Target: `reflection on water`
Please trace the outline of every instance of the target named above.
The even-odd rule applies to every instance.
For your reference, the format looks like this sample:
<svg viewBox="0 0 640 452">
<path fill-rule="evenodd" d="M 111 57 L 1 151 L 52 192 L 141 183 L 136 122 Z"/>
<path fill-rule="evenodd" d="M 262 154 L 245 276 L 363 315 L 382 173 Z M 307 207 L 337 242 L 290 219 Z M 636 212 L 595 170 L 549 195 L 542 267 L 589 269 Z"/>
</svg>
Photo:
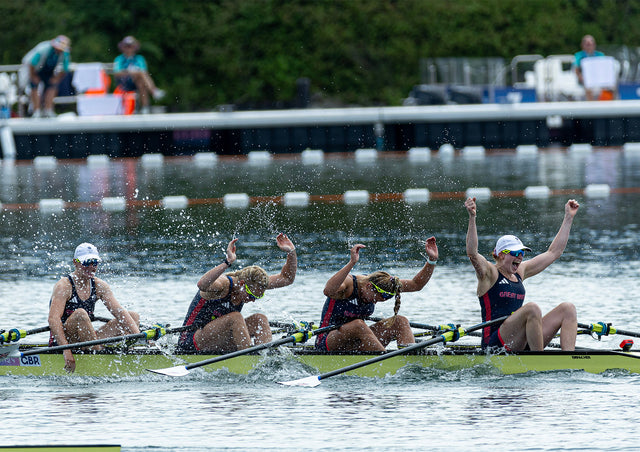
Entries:
<svg viewBox="0 0 640 452">
<path fill-rule="evenodd" d="M 293 286 L 270 291 L 264 299 L 246 306 L 242 313 L 264 312 L 270 319 L 319 321 L 325 281 L 348 260 L 350 245 L 366 243 L 355 273 L 366 273 L 380 268 L 409 279 L 424 263 L 424 239 L 436 235 L 440 252 L 439 264 L 430 283 L 419 293 L 404 294 L 401 313 L 418 322 L 476 324 L 480 317 L 475 276 L 466 256 L 464 244 L 468 217 L 460 193 L 473 186 L 506 192 L 544 184 L 554 189 L 582 189 L 589 184 L 608 184 L 613 188 L 640 187 L 640 159 L 616 150 L 600 149 L 588 154 L 549 150 L 532 157 L 500 152 L 477 160 L 457 156 L 420 163 L 393 154 L 368 163 L 332 156 L 319 164 L 307 165 L 296 159 L 275 159 L 263 167 L 229 159 L 207 169 L 186 159 L 167 160 L 161 167 L 145 167 L 136 160 L 117 160 L 103 166 L 62 162 L 49 170 L 26 164 L 0 167 L 0 203 L 26 205 L 50 198 L 86 203 L 117 196 L 140 201 L 179 195 L 201 200 L 217 199 L 228 193 L 246 193 L 252 196 L 280 196 L 287 192 L 305 191 L 313 195 L 339 194 L 355 189 L 378 193 L 400 193 L 409 188 L 427 188 L 433 193 L 449 193 L 419 205 L 387 200 L 362 206 L 317 202 L 305 207 L 287 207 L 274 202 L 232 210 L 215 201 L 177 210 L 139 206 L 119 213 L 86 206 L 53 213 L 11 208 L 0 211 L 0 327 L 33 327 L 46 324 L 49 295 L 56 280 L 70 269 L 73 249 L 81 241 L 92 241 L 105 257 L 99 271 L 124 306 L 141 313 L 143 322 L 181 324 L 201 274 L 222 259 L 228 240 L 238 236 L 238 266 L 258 264 L 277 273 L 286 259 L 274 242 L 277 232 L 286 232 L 298 247 L 299 273 Z M 619 374 L 591 375 L 560 373 L 504 377 L 484 368 L 455 372 L 407 367 L 398 374 L 377 380 L 336 375 L 315 389 L 280 387 L 275 381 L 300 378 L 314 371 L 285 359 L 270 359 L 248 376 L 200 372 L 175 380 L 150 375 L 136 379 L 3 379 L 0 394 L 5 444 L 51 443 L 51 438 L 71 438 L 77 442 L 121 442 L 126 450 L 280 450 L 299 446 L 309 450 L 404 450 L 428 447 L 432 450 L 509 450 L 515 448 L 578 449 L 607 437 L 607 447 L 623 450 L 639 443 L 637 377 Z M 640 320 L 633 295 L 640 292 L 638 273 L 640 218 L 636 193 L 613 193 L 608 198 L 586 198 L 583 194 L 536 199 L 509 196 L 477 201 L 480 250 L 488 257 L 498 235 L 515 233 L 538 254 L 546 249 L 558 230 L 567 198 L 575 196 L 581 204 L 564 256 L 542 275 L 526 280 L 527 298 L 547 310 L 564 300 L 576 303 L 581 322 L 609 321 L 620 328 L 640 331 Z M 607 348 L 617 345 L 619 337 L 603 338 L 600 343 L 581 335 L 578 345 Z M 391 315 L 394 303 L 379 303 L 375 314 Z M 576 410 L 577 406 L 616 407 L 615 416 L 607 410 Z"/>
</svg>

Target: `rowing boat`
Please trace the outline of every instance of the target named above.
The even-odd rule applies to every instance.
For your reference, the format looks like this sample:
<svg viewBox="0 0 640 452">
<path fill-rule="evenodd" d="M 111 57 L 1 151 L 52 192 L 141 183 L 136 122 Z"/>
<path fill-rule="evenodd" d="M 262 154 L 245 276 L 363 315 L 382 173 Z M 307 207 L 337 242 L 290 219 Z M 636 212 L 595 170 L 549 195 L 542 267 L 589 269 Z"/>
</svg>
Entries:
<svg viewBox="0 0 640 452">
<path fill-rule="evenodd" d="M 568 352 L 557 350 L 547 350 L 540 352 L 528 352 L 488 354 L 473 346 L 440 346 L 391 357 L 375 364 L 362 367 L 347 374 L 368 377 L 380 377 L 395 373 L 406 365 L 445 370 L 458 370 L 479 367 L 501 374 L 566 370 L 578 370 L 593 373 L 600 373 L 611 370 L 620 370 L 632 373 L 640 373 L 640 351 L 585 349 Z M 204 354 L 172 354 L 162 350 L 145 347 L 137 347 L 126 351 L 108 350 L 97 352 L 75 354 L 76 364 L 75 376 L 117 377 L 143 375 L 149 369 L 158 369 L 197 362 L 217 356 Z M 282 359 L 300 363 L 324 373 L 372 358 L 377 354 L 329 353 L 319 352 L 308 346 L 282 346 L 267 353 L 242 355 L 202 367 L 203 371 L 217 371 L 223 369 L 231 373 L 246 374 L 258 368 L 269 364 L 269 360 Z M 62 353 L 46 353 L 23 356 L 14 355 L 0 359 L 0 376 L 16 375 L 33 376 L 56 376 L 67 375 L 64 369 L 64 359 Z"/>
</svg>

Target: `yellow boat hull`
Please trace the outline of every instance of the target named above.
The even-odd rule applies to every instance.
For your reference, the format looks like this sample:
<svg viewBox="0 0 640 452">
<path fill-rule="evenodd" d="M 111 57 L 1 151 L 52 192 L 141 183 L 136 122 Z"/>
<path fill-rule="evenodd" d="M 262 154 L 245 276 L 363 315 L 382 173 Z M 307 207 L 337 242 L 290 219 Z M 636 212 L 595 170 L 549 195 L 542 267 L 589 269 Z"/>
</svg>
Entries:
<svg viewBox="0 0 640 452">
<path fill-rule="evenodd" d="M 569 352 L 553 350 L 541 352 L 524 352 L 512 354 L 486 354 L 476 349 L 438 348 L 423 350 L 419 353 L 395 356 L 357 369 L 347 374 L 369 377 L 380 377 L 391 374 L 408 365 L 445 370 L 458 370 L 482 366 L 501 374 L 566 370 L 579 370 L 594 373 L 600 373 L 610 370 L 621 370 L 640 374 L 640 353 L 634 351 L 624 352 L 620 350 L 584 350 Z M 147 350 L 134 350 L 129 352 L 75 353 L 77 376 L 115 377 L 143 375 L 147 373 L 147 369 L 159 369 L 188 364 L 211 358 L 216 355 L 194 354 L 171 355 Z M 303 363 L 313 372 L 323 373 L 348 366 L 376 356 L 371 354 L 329 354 L 316 352 L 304 347 L 283 347 L 278 350 L 271 350 L 266 354 L 255 354 L 239 356 L 195 369 L 212 372 L 223 369 L 232 373 L 246 374 L 269 361 L 274 356 Z M 0 375 L 50 376 L 65 375 L 63 354 L 40 354 L 27 356 L 16 356 L 0 359 Z"/>
</svg>

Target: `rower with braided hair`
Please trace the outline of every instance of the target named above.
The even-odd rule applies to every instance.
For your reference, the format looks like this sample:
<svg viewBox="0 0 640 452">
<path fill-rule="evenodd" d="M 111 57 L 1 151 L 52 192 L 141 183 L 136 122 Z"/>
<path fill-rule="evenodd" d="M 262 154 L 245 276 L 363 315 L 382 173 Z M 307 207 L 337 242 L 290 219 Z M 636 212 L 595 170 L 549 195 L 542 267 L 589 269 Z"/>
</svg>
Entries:
<svg viewBox="0 0 640 452">
<path fill-rule="evenodd" d="M 350 249 L 350 261 L 327 281 L 324 292 L 327 297 L 323 309 L 320 327 L 332 325 L 341 325 L 338 329 L 317 336 L 316 349 L 323 351 L 384 351 L 387 345 L 395 339 L 399 345 L 412 344 L 415 340 L 408 319 L 398 314 L 401 302 L 401 292 L 419 292 L 430 280 L 438 258 L 438 250 L 435 237 L 430 237 L 426 242 L 427 262 L 412 279 L 401 279 L 383 271 L 377 271 L 367 275 L 354 275 L 350 273 L 359 259 L 360 250 L 366 245 L 356 244 Z M 394 316 L 380 321 L 369 327 L 364 320 L 373 314 L 376 303 L 385 301 L 395 297 Z"/>
</svg>

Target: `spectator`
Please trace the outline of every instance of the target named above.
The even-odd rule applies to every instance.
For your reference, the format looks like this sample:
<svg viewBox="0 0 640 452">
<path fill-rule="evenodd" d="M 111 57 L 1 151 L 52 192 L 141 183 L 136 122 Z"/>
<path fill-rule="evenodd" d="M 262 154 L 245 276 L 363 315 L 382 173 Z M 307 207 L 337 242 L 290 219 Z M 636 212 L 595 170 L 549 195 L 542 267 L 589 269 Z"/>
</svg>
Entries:
<svg viewBox="0 0 640 452">
<path fill-rule="evenodd" d="M 53 39 L 40 43 L 26 54 L 22 61 L 23 67 L 28 76 L 28 82 L 31 90 L 30 97 L 33 118 L 48 117 L 54 117 L 53 102 L 58 92 L 58 86 L 68 71 L 70 60 L 70 39 L 66 36 L 60 35 Z M 41 99 L 40 90 L 41 83 L 43 87 L 43 93 Z"/>
<path fill-rule="evenodd" d="M 114 75 L 118 85 L 115 91 L 137 91 L 140 107 L 139 112 L 143 114 L 149 113 L 150 96 L 157 100 L 161 99 L 165 94 L 163 90 L 157 88 L 149 73 L 146 61 L 144 57 L 136 52 L 141 48 L 138 40 L 132 36 L 126 36 L 117 46 L 123 53 L 115 58 L 114 65 Z"/>
<path fill-rule="evenodd" d="M 590 35 L 586 35 L 582 38 L 581 45 L 581 51 L 575 53 L 575 60 L 574 67 L 580 84 L 584 86 L 583 73 L 582 75 L 581 63 L 584 58 L 598 56 L 604 56 L 604 53 L 596 50 L 596 42 L 594 37 Z M 585 89 L 586 100 L 595 100 L 595 93 L 590 89 Z"/>
</svg>

